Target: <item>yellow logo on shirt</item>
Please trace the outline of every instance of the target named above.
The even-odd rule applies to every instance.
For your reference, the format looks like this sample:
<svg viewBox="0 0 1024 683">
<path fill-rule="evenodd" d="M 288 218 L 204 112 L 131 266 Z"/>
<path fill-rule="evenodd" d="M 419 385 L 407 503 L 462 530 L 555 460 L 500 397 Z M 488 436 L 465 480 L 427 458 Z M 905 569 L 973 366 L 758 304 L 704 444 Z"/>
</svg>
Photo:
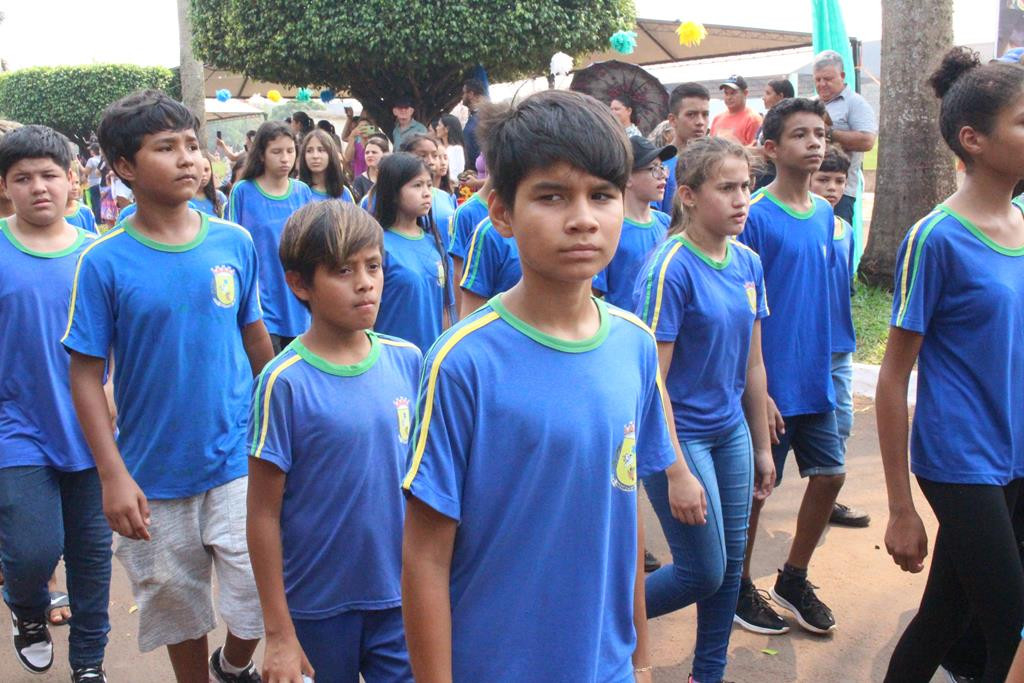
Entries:
<svg viewBox="0 0 1024 683">
<path fill-rule="evenodd" d="M 635 422 L 630 422 L 625 426 L 623 441 L 616 451 L 615 459 L 613 464 L 614 470 L 612 480 L 612 486 L 624 491 L 634 491 L 636 487 L 636 453 Z"/>
<path fill-rule="evenodd" d="M 409 439 L 411 428 L 410 400 L 405 397 L 399 397 L 393 401 L 396 408 L 397 413 L 400 443 L 407 444 Z"/>
<path fill-rule="evenodd" d="M 235 270 L 232 266 L 220 265 L 212 268 L 213 276 L 213 285 L 214 303 L 218 306 L 225 308 L 230 308 L 236 303 L 236 297 Z"/>
<path fill-rule="evenodd" d="M 437 281 L 439 287 L 444 287 L 445 281 L 445 271 L 444 264 L 441 260 L 437 260 Z"/>
<path fill-rule="evenodd" d="M 756 315 L 757 311 L 757 294 L 755 284 L 752 282 L 745 282 L 745 289 L 748 302 L 751 312 Z"/>
</svg>

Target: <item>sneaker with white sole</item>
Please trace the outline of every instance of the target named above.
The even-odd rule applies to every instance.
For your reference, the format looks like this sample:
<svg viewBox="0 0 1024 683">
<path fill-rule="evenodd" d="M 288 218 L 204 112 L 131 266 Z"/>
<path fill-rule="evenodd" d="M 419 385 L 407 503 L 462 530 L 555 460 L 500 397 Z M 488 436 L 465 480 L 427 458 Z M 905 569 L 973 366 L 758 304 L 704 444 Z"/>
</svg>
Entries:
<svg viewBox="0 0 1024 683">
<path fill-rule="evenodd" d="M 45 621 L 39 621 L 21 620 L 12 613 L 12 628 L 14 648 L 19 661 L 26 670 L 32 673 L 43 673 L 51 668 L 53 661 L 53 649 L 51 637 Z"/>
<path fill-rule="evenodd" d="M 72 683 L 107 683 L 107 678 L 101 666 L 86 666 L 72 669 L 71 678 Z"/>
<path fill-rule="evenodd" d="M 213 679 L 219 683 L 261 683 L 262 679 L 253 662 L 250 660 L 245 669 L 237 674 L 232 674 L 224 671 L 220 664 L 222 647 L 218 647 L 213 653 L 210 659 L 209 665 L 209 669 Z"/>
<path fill-rule="evenodd" d="M 769 604 L 766 591 L 757 589 L 752 583 L 742 582 L 733 621 L 746 630 L 755 633 L 769 635 L 776 635 L 783 634 L 789 631 L 789 627 L 785 620 L 780 617 Z"/>
<path fill-rule="evenodd" d="M 815 586 L 805 579 L 797 580 L 787 577 L 780 569 L 778 579 L 770 592 L 774 601 L 794 615 L 801 627 L 808 631 L 818 634 L 826 634 L 836 628 L 835 619 L 830 609 L 816 595 L 814 591 Z"/>
</svg>

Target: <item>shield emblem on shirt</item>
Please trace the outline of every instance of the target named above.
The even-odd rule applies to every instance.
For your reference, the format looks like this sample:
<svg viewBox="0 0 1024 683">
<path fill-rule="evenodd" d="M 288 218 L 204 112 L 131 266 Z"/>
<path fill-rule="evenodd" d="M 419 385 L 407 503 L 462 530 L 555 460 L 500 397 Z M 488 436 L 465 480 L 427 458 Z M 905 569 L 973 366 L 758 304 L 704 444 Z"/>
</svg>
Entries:
<svg viewBox="0 0 1024 683">
<path fill-rule="evenodd" d="M 408 442 L 411 429 L 411 417 L 409 405 L 410 403 L 409 399 L 405 397 L 400 397 L 394 400 L 397 413 L 399 437 L 400 442 L 404 444 Z"/>
<path fill-rule="evenodd" d="M 445 281 L 445 273 L 443 261 L 439 260 L 437 262 L 437 280 L 439 287 L 444 287 Z"/>
<path fill-rule="evenodd" d="M 229 308 L 235 304 L 236 298 L 235 269 L 232 266 L 220 265 L 212 268 L 213 276 L 213 286 L 214 302 L 218 307 Z"/>
<path fill-rule="evenodd" d="M 634 491 L 636 487 L 636 453 L 635 422 L 629 422 L 624 429 L 624 437 L 622 443 L 616 451 L 612 481 L 614 487 L 624 491 Z"/>
<path fill-rule="evenodd" d="M 757 294 L 755 285 L 751 282 L 745 283 L 745 289 L 748 303 L 752 313 L 756 314 L 757 310 Z"/>
</svg>

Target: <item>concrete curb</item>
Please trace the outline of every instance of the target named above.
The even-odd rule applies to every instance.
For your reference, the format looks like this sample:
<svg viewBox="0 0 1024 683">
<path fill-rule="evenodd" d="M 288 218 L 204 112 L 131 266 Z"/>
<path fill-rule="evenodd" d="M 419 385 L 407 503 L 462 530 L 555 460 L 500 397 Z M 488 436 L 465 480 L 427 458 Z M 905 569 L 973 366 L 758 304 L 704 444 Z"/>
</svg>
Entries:
<svg viewBox="0 0 1024 683">
<path fill-rule="evenodd" d="M 876 365 L 860 363 L 853 363 L 853 394 L 868 397 L 874 400 L 880 366 Z M 913 408 L 916 404 L 917 374 L 915 370 L 911 375 L 908 391 L 908 405 Z"/>
</svg>

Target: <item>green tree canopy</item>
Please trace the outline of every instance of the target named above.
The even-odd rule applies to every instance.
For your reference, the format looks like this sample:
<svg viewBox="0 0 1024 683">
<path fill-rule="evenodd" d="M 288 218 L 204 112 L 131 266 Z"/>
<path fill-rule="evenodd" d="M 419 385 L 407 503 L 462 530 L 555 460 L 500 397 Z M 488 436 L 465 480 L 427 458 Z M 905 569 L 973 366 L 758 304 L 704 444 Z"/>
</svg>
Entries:
<svg viewBox="0 0 1024 683">
<path fill-rule="evenodd" d="M 335 0 L 192 0 L 196 54 L 207 64 L 271 82 L 348 91 L 381 126 L 388 130 L 392 122 L 391 105 L 397 96 L 408 95 L 417 103 L 417 119 L 428 120 L 457 104 L 463 79 L 478 64 L 483 65 L 493 82 L 546 73 L 551 56 L 558 51 L 581 54 L 606 47 L 612 32 L 633 26 L 635 16 L 632 0 L 520 0 L 511 2 L 456 0 L 442 2 L 411 0 L 363 0 L 354 3 Z"/>
<path fill-rule="evenodd" d="M 97 125 L 103 110 L 112 102 L 139 89 L 167 90 L 172 82 L 172 71 L 161 67 L 143 67 L 125 64 L 102 64 L 98 65 L 27 68 L 5 74 L 0 81 L 0 111 L 7 118 L 26 124 L 43 124 L 58 130 L 79 143 L 86 142 Z"/>
</svg>

